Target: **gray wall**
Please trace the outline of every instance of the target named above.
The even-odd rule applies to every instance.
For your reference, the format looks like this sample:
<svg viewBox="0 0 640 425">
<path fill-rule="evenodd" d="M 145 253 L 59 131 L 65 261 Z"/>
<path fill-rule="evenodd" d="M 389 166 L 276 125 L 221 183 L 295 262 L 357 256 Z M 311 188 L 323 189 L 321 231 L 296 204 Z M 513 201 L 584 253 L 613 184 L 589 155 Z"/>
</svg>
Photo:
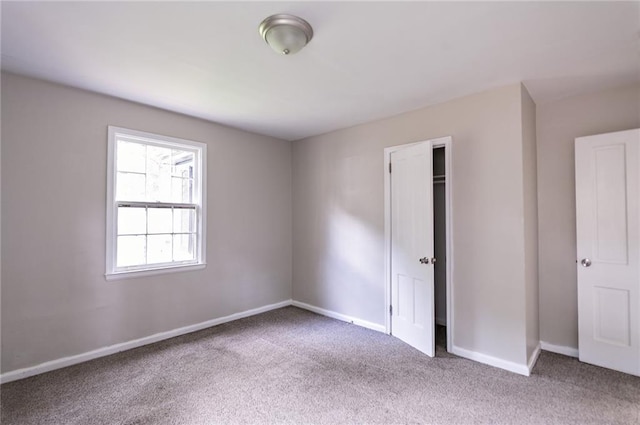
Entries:
<svg viewBox="0 0 640 425">
<path fill-rule="evenodd" d="M 574 138 L 640 127 L 640 85 L 636 84 L 569 98 L 555 102 L 537 106 L 537 146 L 538 168 L 540 316 L 540 339 L 551 344 L 573 348 L 578 348 L 577 278 L 576 267 L 575 186 Z"/>
<path fill-rule="evenodd" d="M 454 325 L 453 344 L 459 347 L 520 364 L 526 364 L 525 259 L 523 145 L 521 85 L 516 84 L 366 124 L 299 141 L 293 143 L 293 206 L 294 210 L 293 273 L 293 299 L 379 324 L 385 323 L 383 234 L 384 222 L 383 179 L 383 151 L 385 147 L 449 135 L 453 136 L 453 236 Z"/>
<path fill-rule="evenodd" d="M 524 210 L 525 218 L 524 222 L 525 240 L 525 283 L 526 333 L 527 359 L 530 360 L 540 342 L 539 331 L 539 297 L 538 274 L 538 219 L 537 186 L 536 132 L 536 106 L 526 89 L 522 85 L 522 127 L 524 194 Z"/>
<path fill-rule="evenodd" d="M 2 74 L 2 262 L 2 372 L 9 371 L 282 301 L 291 298 L 291 143 L 249 133 L 134 103 L 10 74 Z M 204 270 L 106 282 L 105 277 L 105 226 L 107 130 L 108 124 L 203 142 L 208 144 L 207 266 Z"/>
</svg>

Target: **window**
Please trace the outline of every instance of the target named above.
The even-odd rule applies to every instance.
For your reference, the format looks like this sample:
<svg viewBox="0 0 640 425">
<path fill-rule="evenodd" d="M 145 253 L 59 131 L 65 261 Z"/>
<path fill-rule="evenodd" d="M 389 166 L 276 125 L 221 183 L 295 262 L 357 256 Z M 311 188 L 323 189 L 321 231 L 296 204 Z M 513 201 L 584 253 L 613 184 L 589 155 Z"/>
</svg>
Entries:
<svg viewBox="0 0 640 425">
<path fill-rule="evenodd" d="M 206 144 L 109 126 L 108 145 L 107 218 L 107 278 L 158 273 L 205 267 L 205 218 Z"/>
</svg>

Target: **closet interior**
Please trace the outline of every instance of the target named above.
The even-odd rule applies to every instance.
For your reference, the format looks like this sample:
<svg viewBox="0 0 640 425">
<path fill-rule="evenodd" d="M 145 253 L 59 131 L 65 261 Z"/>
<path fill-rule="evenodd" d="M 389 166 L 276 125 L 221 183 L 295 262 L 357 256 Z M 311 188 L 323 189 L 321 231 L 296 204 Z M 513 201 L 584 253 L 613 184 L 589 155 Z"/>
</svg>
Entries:
<svg viewBox="0 0 640 425">
<path fill-rule="evenodd" d="M 434 255 L 437 260 L 434 266 L 434 277 L 435 321 L 436 347 L 443 348 L 446 352 L 447 344 L 447 335 L 446 331 L 447 321 L 446 278 L 446 203 L 445 189 L 446 187 L 445 174 L 445 147 L 439 147 L 433 149 L 433 197 L 434 219 Z"/>
</svg>

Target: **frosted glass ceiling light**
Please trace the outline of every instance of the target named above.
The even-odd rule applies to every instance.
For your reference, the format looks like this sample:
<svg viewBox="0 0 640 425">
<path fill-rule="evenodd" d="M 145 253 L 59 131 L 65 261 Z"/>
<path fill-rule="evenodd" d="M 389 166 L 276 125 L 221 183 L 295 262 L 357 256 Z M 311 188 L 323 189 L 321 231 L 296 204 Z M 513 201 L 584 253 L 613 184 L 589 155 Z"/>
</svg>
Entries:
<svg viewBox="0 0 640 425">
<path fill-rule="evenodd" d="M 277 14 L 269 17 L 262 21 L 259 27 L 259 32 L 266 42 L 277 52 L 285 55 L 294 54 L 305 46 L 313 38 L 313 30 L 310 24 L 301 18 L 292 15 L 282 14 Z"/>
</svg>

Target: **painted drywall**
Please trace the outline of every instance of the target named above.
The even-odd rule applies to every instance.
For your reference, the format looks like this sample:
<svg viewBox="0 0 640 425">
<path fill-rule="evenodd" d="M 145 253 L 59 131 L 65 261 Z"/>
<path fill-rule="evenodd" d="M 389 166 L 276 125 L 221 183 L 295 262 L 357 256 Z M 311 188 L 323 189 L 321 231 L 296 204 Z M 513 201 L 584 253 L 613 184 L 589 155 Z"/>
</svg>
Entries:
<svg viewBox="0 0 640 425">
<path fill-rule="evenodd" d="M 2 312 L 2 372 L 9 371 L 178 328 L 289 299 L 291 295 L 291 143 L 234 129 L 150 107 L 20 76 L 2 73 L 2 179 Z M 207 267 L 203 270 L 132 279 L 105 281 L 105 237 L 107 134 L 108 124 L 198 141 L 208 144 L 207 173 Z"/>
<path fill-rule="evenodd" d="M 550 344 L 577 350 L 578 344 L 577 281 L 576 260 L 574 139 L 578 137 L 624 130 L 640 127 L 640 84 L 634 84 L 589 94 L 567 98 L 556 102 L 536 106 L 538 176 L 539 232 L 540 340 Z"/>
<path fill-rule="evenodd" d="M 525 240 L 525 292 L 527 360 L 529 363 L 540 342 L 539 329 L 539 298 L 538 275 L 538 215 L 537 192 L 537 164 L 536 141 L 536 106 L 523 84 L 521 90 L 521 97 L 523 164 L 524 224 Z"/>
<path fill-rule="evenodd" d="M 526 363 L 524 183 L 520 84 L 514 84 L 386 119 L 294 142 L 293 147 L 293 265 L 293 299 L 378 324 L 385 324 L 384 251 L 383 148 L 448 135 L 453 136 L 452 159 L 453 220 L 454 346 L 522 365 Z"/>
</svg>

